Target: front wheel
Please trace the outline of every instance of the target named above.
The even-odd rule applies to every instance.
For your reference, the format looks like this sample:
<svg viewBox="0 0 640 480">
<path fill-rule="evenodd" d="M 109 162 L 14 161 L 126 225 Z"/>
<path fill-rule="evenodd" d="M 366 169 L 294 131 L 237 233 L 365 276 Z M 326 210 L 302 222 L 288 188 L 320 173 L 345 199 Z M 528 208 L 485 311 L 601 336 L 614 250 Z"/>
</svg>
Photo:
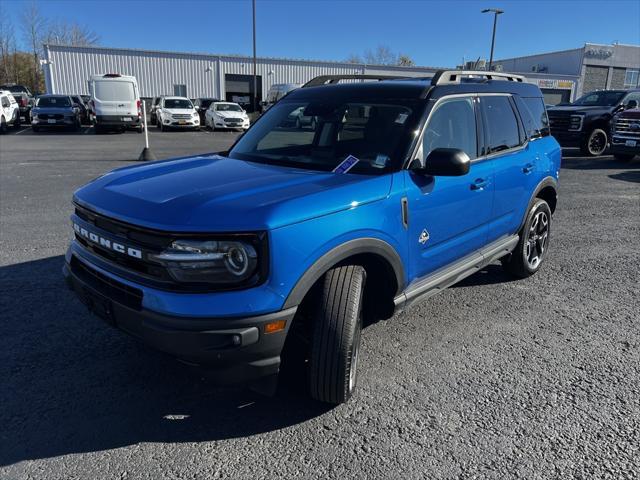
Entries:
<svg viewBox="0 0 640 480">
<path fill-rule="evenodd" d="M 527 219 L 519 235 L 520 239 L 516 247 L 512 253 L 502 259 L 503 268 L 516 277 L 523 278 L 528 277 L 536 273 L 540 268 L 546 255 L 549 243 L 552 214 L 549 206 L 545 200 L 537 199 L 527 214 Z"/>
<path fill-rule="evenodd" d="M 311 351 L 309 366 L 309 387 L 311 396 L 315 399 L 332 404 L 340 404 L 349 399 L 355 390 L 357 379 L 357 371 L 362 323 L 362 304 L 366 273 L 361 266 L 347 265 L 330 269 L 324 276 L 322 288 L 319 294 L 319 302 L 314 316 Z"/>
<path fill-rule="evenodd" d="M 586 139 L 582 144 L 580 148 L 582 153 L 589 156 L 598 156 L 602 155 L 605 151 L 607 147 L 608 143 L 608 135 L 606 131 L 600 128 L 594 128 L 590 133 Z"/>
</svg>

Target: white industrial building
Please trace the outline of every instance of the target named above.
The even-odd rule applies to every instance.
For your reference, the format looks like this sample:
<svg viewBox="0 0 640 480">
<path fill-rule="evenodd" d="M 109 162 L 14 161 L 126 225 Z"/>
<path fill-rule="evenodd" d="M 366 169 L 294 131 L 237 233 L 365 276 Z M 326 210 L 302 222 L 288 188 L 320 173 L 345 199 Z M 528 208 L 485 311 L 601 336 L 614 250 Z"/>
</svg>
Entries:
<svg viewBox="0 0 640 480">
<path fill-rule="evenodd" d="M 88 79 L 92 74 L 117 73 L 135 76 L 139 82 L 141 97 L 146 98 L 162 95 L 178 95 L 192 98 L 209 97 L 238 102 L 249 109 L 253 103 L 253 57 L 98 47 L 85 47 L 54 45 L 46 45 L 43 66 L 47 93 L 72 94 L 88 94 Z M 304 83 L 319 75 L 350 74 L 394 75 L 412 77 L 430 77 L 438 70 L 445 67 L 408 67 L 369 65 L 353 63 L 269 58 L 257 58 L 257 102 L 264 99 L 271 85 L 279 83 Z M 549 91 L 553 98 L 558 89 L 568 92 L 565 96 L 574 98 L 577 75 L 552 75 L 532 71 L 527 77 L 530 82 L 539 85 L 545 94 Z"/>
</svg>

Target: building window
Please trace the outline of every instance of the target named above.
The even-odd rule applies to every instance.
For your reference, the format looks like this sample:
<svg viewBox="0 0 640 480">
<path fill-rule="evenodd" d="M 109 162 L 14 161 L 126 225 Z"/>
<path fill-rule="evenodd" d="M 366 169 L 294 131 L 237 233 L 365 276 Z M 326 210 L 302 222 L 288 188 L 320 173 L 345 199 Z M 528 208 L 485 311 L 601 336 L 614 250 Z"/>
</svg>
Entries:
<svg viewBox="0 0 640 480">
<path fill-rule="evenodd" d="M 624 87 L 627 88 L 633 88 L 639 85 L 640 70 L 634 69 L 627 69 L 625 74 Z"/>
<path fill-rule="evenodd" d="M 183 97 L 187 97 L 187 90 L 186 85 L 180 84 L 174 84 L 174 95 L 177 96 Z"/>
</svg>

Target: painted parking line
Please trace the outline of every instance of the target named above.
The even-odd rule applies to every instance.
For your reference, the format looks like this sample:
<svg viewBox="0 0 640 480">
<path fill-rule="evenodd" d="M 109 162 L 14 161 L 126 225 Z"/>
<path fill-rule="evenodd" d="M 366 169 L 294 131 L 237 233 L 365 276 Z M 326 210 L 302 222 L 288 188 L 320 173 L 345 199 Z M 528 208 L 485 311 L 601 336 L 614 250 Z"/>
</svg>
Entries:
<svg viewBox="0 0 640 480">
<path fill-rule="evenodd" d="M 15 135 L 18 135 L 24 133 L 26 131 L 31 129 L 31 126 L 29 126 L 15 133 Z"/>
</svg>

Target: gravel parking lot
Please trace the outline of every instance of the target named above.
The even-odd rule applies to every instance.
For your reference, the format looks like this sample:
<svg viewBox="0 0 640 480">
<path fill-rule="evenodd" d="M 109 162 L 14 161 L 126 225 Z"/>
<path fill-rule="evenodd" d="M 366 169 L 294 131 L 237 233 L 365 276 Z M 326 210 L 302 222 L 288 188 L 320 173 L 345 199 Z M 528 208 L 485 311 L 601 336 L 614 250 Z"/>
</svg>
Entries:
<svg viewBox="0 0 640 480">
<path fill-rule="evenodd" d="M 0 137 L 0 416 L 0 479 L 190 478 L 638 478 L 640 474 L 640 272 L 640 160 L 621 164 L 609 156 L 589 160 L 565 151 L 559 206 L 554 218 L 550 255 L 540 273 L 531 279 L 513 281 L 495 264 L 430 300 L 390 320 L 370 326 L 364 333 L 358 394 L 347 404 L 332 408 L 309 401 L 292 380 L 270 399 L 239 388 L 218 389 L 197 372 L 147 348 L 88 314 L 65 287 L 61 275 L 63 255 L 70 238 L 70 199 L 74 189 L 109 169 L 133 163 L 142 149 L 144 136 L 134 133 L 95 136 L 88 127 L 77 133 L 34 133 L 25 129 Z M 231 132 L 160 132 L 150 131 L 151 147 L 159 158 L 223 150 L 238 134 Z"/>
</svg>

